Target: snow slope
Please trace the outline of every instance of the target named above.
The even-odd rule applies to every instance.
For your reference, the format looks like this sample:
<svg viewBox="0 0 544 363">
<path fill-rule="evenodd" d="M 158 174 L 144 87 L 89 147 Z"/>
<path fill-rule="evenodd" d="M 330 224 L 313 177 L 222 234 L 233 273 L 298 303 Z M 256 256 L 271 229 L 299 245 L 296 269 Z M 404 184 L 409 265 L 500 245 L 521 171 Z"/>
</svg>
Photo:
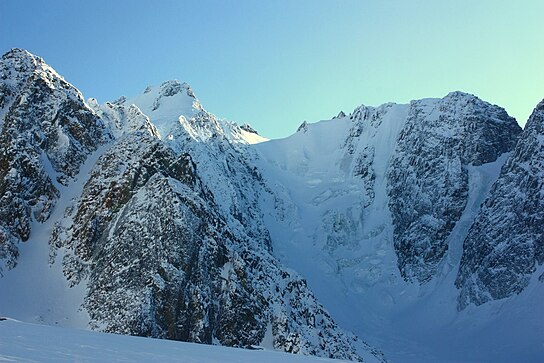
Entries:
<svg viewBox="0 0 544 363">
<path fill-rule="evenodd" d="M 29 240 L 19 245 L 20 255 L 17 268 L 7 272 L 4 277 L 0 279 L 0 291 L 10 291 L 2 295 L 0 302 L 0 310 L 3 315 L 12 316 L 24 321 L 86 329 L 89 318 L 85 310 L 81 309 L 85 293 L 85 284 L 70 288 L 68 283 L 63 274 L 62 258 L 63 254 L 59 253 L 53 264 L 49 264 L 50 258 L 50 252 L 49 239 L 55 224 L 61 220 L 65 211 L 81 193 L 91 170 L 99 156 L 108 149 L 110 145 L 105 145 L 90 155 L 82 166 L 78 175 L 66 186 L 58 184 L 54 185 L 59 189 L 61 195 L 49 219 L 43 223 L 33 220 L 32 225 L 32 232 Z M 54 171 L 51 167 L 48 171 L 52 180 L 56 180 Z"/>
<path fill-rule="evenodd" d="M 232 363 L 259 362 L 266 363 L 281 362 L 288 363 L 321 362 L 342 362 L 338 360 L 289 354 L 266 350 L 248 350 L 174 341 L 118 335 L 24 323 L 16 320 L 7 319 L 0 322 L 0 361 L 11 362 L 121 362 L 172 362 L 195 363 Z"/>
</svg>

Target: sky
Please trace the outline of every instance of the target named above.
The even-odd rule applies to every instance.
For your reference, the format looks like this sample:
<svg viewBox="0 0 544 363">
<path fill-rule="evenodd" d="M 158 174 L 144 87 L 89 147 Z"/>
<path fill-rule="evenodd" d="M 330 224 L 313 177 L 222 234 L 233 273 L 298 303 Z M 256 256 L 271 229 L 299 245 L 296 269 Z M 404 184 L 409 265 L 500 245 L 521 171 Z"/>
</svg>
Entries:
<svg viewBox="0 0 544 363">
<path fill-rule="evenodd" d="M 14 47 L 24 48 L 42 57 L 68 81 L 81 90 L 86 98 L 94 97 L 103 102 L 140 93 L 149 85 L 161 84 L 164 80 L 175 79 L 189 83 L 205 108 L 219 117 L 240 123 L 250 123 L 261 135 L 271 138 L 285 137 L 294 132 L 300 123 L 332 118 L 341 110 L 348 113 L 361 104 L 376 106 L 386 102 L 406 103 L 413 99 L 444 96 L 450 91 L 461 90 L 503 107 L 523 125 L 538 102 L 544 97 L 544 0 L 507 1 L 503 0 L 278 0 L 271 1 L 245 0 L 154 1 L 126 0 L 47 0 L 0 0 L 0 54 Z"/>
</svg>

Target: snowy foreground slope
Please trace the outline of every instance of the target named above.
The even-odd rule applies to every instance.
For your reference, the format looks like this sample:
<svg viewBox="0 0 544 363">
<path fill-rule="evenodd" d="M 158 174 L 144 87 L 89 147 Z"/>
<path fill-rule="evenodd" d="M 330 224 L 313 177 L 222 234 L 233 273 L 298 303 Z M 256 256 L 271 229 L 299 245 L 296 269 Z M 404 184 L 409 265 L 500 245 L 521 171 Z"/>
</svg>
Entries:
<svg viewBox="0 0 544 363">
<path fill-rule="evenodd" d="M 541 362 L 544 356 L 544 204 L 544 105 L 539 104 L 523 131 L 503 109 L 464 92 L 453 92 L 442 98 L 416 100 L 404 105 L 359 106 L 350 114 L 312 124 L 303 123 L 295 134 L 285 139 L 267 140 L 250 127 L 219 119 L 204 108 L 188 84 L 172 81 L 146 88 L 140 95 L 100 104 L 94 99 L 87 100 L 40 58 L 16 48 L 2 57 L 0 64 L 0 244 L 0 314 L 21 321 L 131 335 L 245 348 L 255 346 L 303 355 L 370 362 L 486 362 Z M 74 331 L 74 336 L 144 342 L 141 346 L 181 344 Z M 37 336 L 49 328 L 2 320 L 23 336 Z M 289 359 L 271 352 L 241 352 L 259 361 Z M 15 339 L 10 351 L 21 352 L 28 346 Z M 198 359 L 200 346 L 188 350 Z M 202 347 L 221 353 L 223 348 Z"/>
<path fill-rule="evenodd" d="M 323 358 L 295 355 L 260 349 L 251 350 L 221 347 L 190 343 L 101 333 L 25 323 L 13 320 L 0 321 L 0 361 L 33 362 L 170 362 L 197 363 L 250 363 L 254 362 L 271 363 L 280 362 L 291 363 L 328 362 L 333 363 L 342 361 Z"/>
</svg>

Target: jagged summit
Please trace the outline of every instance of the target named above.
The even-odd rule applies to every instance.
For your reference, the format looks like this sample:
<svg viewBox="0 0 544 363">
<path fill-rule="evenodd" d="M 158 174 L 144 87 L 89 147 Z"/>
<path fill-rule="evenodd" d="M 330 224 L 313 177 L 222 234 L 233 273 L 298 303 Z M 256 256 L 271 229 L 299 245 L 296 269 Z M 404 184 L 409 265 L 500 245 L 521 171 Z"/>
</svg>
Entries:
<svg viewBox="0 0 544 363">
<path fill-rule="evenodd" d="M 154 112 L 163 106 L 164 99 L 173 98 L 168 104 L 171 105 L 175 103 L 179 104 L 188 102 L 185 98 L 190 98 L 192 103 L 191 106 L 197 110 L 204 110 L 189 84 L 175 80 L 168 80 L 159 85 L 146 87 L 143 93 L 135 97 L 128 100 L 129 103 L 140 103 L 141 108 L 149 109 Z"/>
<path fill-rule="evenodd" d="M 36 74 L 41 76 L 44 78 L 57 78 L 61 79 L 65 82 L 62 76 L 61 76 L 40 57 L 33 54 L 23 49 L 18 48 L 14 48 L 4 54 L 0 59 L 0 79 L 15 86 L 32 74 Z"/>
<path fill-rule="evenodd" d="M 179 140 L 181 143 L 187 137 L 193 139 L 203 141 L 213 138 L 219 140 L 227 139 L 231 142 L 252 144 L 268 141 L 248 125 L 239 126 L 235 123 L 220 119 L 204 109 L 189 84 L 180 82 L 176 80 L 170 80 L 156 86 L 148 86 L 143 93 L 127 100 L 124 96 L 113 102 L 108 102 L 104 105 L 112 109 L 112 105 L 119 106 L 118 111 L 123 113 L 123 108 L 133 105 L 145 115 L 156 130 L 160 138 L 169 141 Z"/>
<path fill-rule="evenodd" d="M 252 133 L 258 135 L 260 134 L 250 125 L 251 124 L 245 123 L 240 126 L 241 129 L 250 133 Z"/>
<path fill-rule="evenodd" d="M 2 55 L 2 60 L 6 61 L 11 63 L 16 71 L 21 71 L 29 69 L 34 68 L 39 64 L 46 64 L 44 60 L 41 57 L 34 55 L 26 50 L 18 48 L 14 48 Z"/>
<path fill-rule="evenodd" d="M 459 91 L 453 91 L 441 98 L 432 97 L 413 100 L 409 103 L 416 105 L 421 108 L 432 118 L 440 114 L 446 109 L 452 116 L 459 117 L 471 116 L 474 122 L 478 120 L 478 115 L 483 115 L 482 120 L 493 120 L 493 122 L 510 123 L 514 118 L 508 115 L 505 109 L 499 106 L 489 103 L 470 93 Z M 393 102 L 389 102 L 376 106 L 367 106 L 363 104 L 355 108 L 349 115 L 350 119 L 355 120 L 367 117 L 376 110 L 383 110 L 398 104 Z M 338 115 L 334 119 L 343 117 L 342 112 Z M 443 121 L 447 118 L 443 117 L 435 121 Z"/>
<path fill-rule="evenodd" d="M 69 83 L 41 58 L 23 49 L 13 48 L 0 58 L 0 108 L 7 108 L 13 101 L 14 96 L 18 94 L 22 88 L 30 88 L 39 83 L 44 86 L 52 92 L 62 92 L 67 97 L 78 103 L 83 102 L 83 97 L 79 90 Z M 27 82 L 33 78 L 31 83 Z M 0 120 L 0 125 L 2 124 L 2 120 Z"/>
<path fill-rule="evenodd" d="M 127 105 L 134 104 L 146 115 L 150 118 L 163 138 L 168 137 L 183 119 L 187 120 L 192 118 L 205 111 L 190 86 L 186 83 L 181 83 L 176 80 L 169 80 L 157 86 L 148 86 L 143 93 L 131 98 L 126 99 L 123 103 Z"/>
</svg>

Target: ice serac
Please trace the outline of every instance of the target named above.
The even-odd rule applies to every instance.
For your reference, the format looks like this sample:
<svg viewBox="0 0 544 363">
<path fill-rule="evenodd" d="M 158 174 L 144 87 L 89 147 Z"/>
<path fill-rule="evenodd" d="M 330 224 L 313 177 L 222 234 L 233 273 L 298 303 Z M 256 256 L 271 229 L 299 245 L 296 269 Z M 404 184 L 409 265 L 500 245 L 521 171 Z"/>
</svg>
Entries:
<svg viewBox="0 0 544 363">
<path fill-rule="evenodd" d="M 17 243 L 29 239 L 31 220 L 42 222 L 48 218 L 59 196 L 59 185 L 66 185 L 70 179 L 78 173 L 80 167 L 90 153 L 109 138 L 109 134 L 100 120 L 85 104 L 80 92 L 60 76 L 40 58 L 20 49 L 13 49 L 0 58 L 0 143 L 3 147 L 0 151 L 0 269 L 2 264 L 8 268 L 13 268 L 17 262 L 18 251 Z"/>
<path fill-rule="evenodd" d="M 472 95 L 454 91 L 442 99 L 427 99 L 411 102 L 409 114 L 404 127 L 400 134 L 387 176 L 389 203 L 394 225 L 394 244 L 398 259 L 398 266 L 403 277 L 409 281 L 427 282 L 435 276 L 439 264 L 448 249 L 447 239 L 466 207 L 469 190 L 468 165 L 477 166 L 494 161 L 503 153 L 512 149 L 521 130 L 514 119 L 509 116 L 504 109 L 485 102 Z"/>
<path fill-rule="evenodd" d="M 455 285 L 461 290 L 458 301 L 461 310 L 471 303 L 479 305 L 491 300 L 501 299 L 520 293 L 528 284 L 537 267 L 544 263 L 544 100 L 537 105 L 530 117 L 513 151 L 501 171 L 499 178 L 493 186 L 489 197 L 485 201 L 477 218 L 464 242 L 464 251 Z M 543 281 L 544 275 L 538 278 Z"/>
</svg>

